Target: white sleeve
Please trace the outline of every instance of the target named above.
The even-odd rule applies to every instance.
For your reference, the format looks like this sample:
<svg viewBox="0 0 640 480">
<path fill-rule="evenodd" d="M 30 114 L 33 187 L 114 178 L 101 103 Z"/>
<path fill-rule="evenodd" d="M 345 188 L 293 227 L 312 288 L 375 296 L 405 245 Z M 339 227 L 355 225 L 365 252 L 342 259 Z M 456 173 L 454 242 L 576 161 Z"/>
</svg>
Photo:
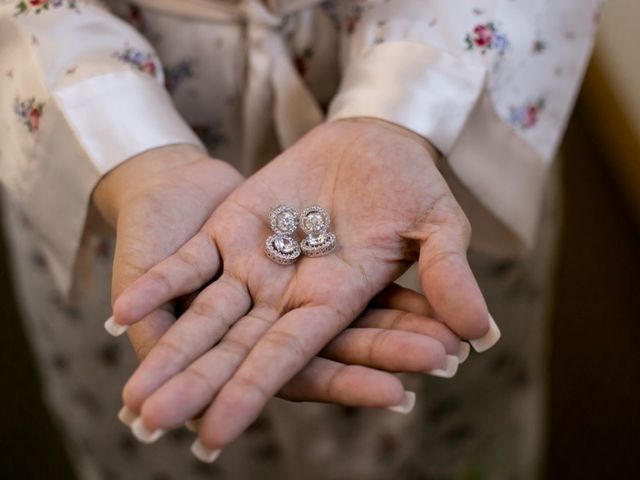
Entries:
<svg viewBox="0 0 640 480">
<path fill-rule="evenodd" d="M 149 149 L 176 143 L 201 144 L 176 111 L 163 85 L 162 67 L 149 44 L 133 29 L 98 5 L 72 0 L 0 1 L 0 179 L 12 198 L 27 216 L 35 228 L 57 284 L 67 294 L 72 286 L 83 239 L 92 190 L 103 175 L 124 161 Z"/>
<path fill-rule="evenodd" d="M 455 181 L 469 193 L 465 198 L 479 204 L 465 209 L 473 226 L 475 239 L 487 217 L 473 212 L 488 211 L 506 231 L 497 236 L 495 227 L 480 243 L 495 251 L 505 250 L 499 243 L 504 239 L 521 251 L 532 244 L 536 234 L 545 179 L 565 127 L 591 51 L 602 0 L 572 0 L 561 2 L 554 0 L 479 0 L 472 3 L 443 0 L 350 0 L 341 3 L 334 15 L 341 23 L 343 40 L 342 61 L 343 75 L 341 85 L 330 106 L 329 120 L 361 116 L 379 118 L 401 125 L 425 137 L 444 155 L 449 171 L 456 175 Z"/>
</svg>

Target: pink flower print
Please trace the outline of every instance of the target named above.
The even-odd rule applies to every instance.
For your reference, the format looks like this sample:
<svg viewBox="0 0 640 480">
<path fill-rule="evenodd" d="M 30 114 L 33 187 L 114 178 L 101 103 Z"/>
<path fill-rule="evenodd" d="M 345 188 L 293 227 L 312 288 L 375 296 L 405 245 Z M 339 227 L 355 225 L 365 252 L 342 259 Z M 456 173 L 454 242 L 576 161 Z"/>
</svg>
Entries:
<svg viewBox="0 0 640 480">
<path fill-rule="evenodd" d="M 359 22 L 362 17 L 364 10 L 362 5 L 357 4 L 353 6 L 351 12 L 347 16 L 344 23 L 345 30 L 348 34 L 352 34 L 355 30 Z"/>
<path fill-rule="evenodd" d="M 545 98 L 541 97 L 535 101 L 526 103 L 518 107 L 512 107 L 510 112 L 509 121 L 510 124 L 520 129 L 525 130 L 532 128 L 538 123 L 540 114 L 544 110 L 546 103 Z"/>
<path fill-rule="evenodd" d="M 483 48 L 489 48 L 491 45 L 493 34 L 492 30 L 486 25 L 479 25 L 474 28 L 473 33 L 473 43 L 477 46 Z"/>
<path fill-rule="evenodd" d="M 29 117 L 30 130 L 32 131 L 36 131 L 39 129 L 41 114 L 42 116 L 42 111 L 41 109 L 36 107 L 32 107 L 29 113 Z"/>
<path fill-rule="evenodd" d="M 486 22 L 488 23 L 476 25 L 471 33 L 466 35 L 465 40 L 467 50 L 478 50 L 483 54 L 490 50 L 496 50 L 502 55 L 508 46 L 508 38 L 502 33 L 498 32 L 493 22 Z"/>
<path fill-rule="evenodd" d="M 14 106 L 14 112 L 31 133 L 37 132 L 39 130 L 41 119 L 43 115 L 45 106 L 44 102 L 37 102 L 34 96 L 26 100 L 15 99 Z"/>
<path fill-rule="evenodd" d="M 141 66 L 141 70 L 155 77 L 156 73 L 156 67 L 155 63 L 151 60 L 146 60 Z"/>
<path fill-rule="evenodd" d="M 77 0 L 22 0 L 16 4 L 16 11 L 15 15 L 25 15 L 33 11 L 36 14 L 40 14 L 41 12 L 64 7 L 77 11 Z"/>
<path fill-rule="evenodd" d="M 153 52 L 145 52 L 129 47 L 127 47 L 120 51 L 114 52 L 113 56 L 123 62 L 132 65 L 141 71 L 155 77 L 158 71 L 157 59 Z"/>
</svg>

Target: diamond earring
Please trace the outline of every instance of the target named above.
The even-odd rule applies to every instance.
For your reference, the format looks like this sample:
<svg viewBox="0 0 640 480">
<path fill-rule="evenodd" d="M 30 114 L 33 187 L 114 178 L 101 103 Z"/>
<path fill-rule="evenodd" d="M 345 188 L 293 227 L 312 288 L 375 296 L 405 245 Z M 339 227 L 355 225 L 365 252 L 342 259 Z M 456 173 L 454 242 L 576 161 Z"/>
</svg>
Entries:
<svg viewBox="0 0 640 480">
<path fill-rule="evenodd" d="M 297 260 L 301 253 L 301 248 L 299 243 L 292 235 L 296 232 L 298 225 L 299 215 L 296 209 L 288 205 L 279 205 L 271 210 L 269 217 L 270 224 L 273 234 L 265 241 L 265 252 L 268 257 L 275 262 L 282 265 L 287 265 L 292 264 Z"/>
<path fill-rule="evenodd" d="M 305 233 L 308 236 L 302 240 L 301 245 L 302 252 L 309 257 L 314 257 L 326 255 L 334 250 L 336 243 L 336 238 L 334 234 L 329 231 L 330 223 L 330 217 L 325 209 L 316 205 L 314 205 L 305 209 L 300 216 L 299 222 L 302 229 Z"/>
</svg>

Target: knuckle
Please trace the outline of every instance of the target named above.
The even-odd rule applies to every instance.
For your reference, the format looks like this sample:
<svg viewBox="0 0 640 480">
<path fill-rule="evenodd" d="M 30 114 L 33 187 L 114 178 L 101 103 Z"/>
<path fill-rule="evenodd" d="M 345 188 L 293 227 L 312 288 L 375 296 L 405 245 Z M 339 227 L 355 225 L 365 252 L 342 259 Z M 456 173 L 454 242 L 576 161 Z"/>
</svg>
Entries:
<svg viewBox="0 0 640 480">
<path fill-rule="evenodd" d="M 197 280 L 199 286 L 204 283 L 209 279 L 207 273 L 203 270 L 199 256 L 196 255 L 186 249 L 180 249 L 176 254 L 176 258 L 182 263 L 192 270 L 196 277 L 196 282 Z"/>
<path fill-rule="evenodd" d="M 307 358 L 308 354 L 308 350 L 296 335 L 280 330 L 270 330 L 264 337 L 263 341 L 278 350 L 283 350 L 291 352 L 299 360 L 303 360 Z"/>
<path fill-rule="evenodd" d="M 147 278 L 154 284 L 162 289 L 165 294 L 170 294 L 173 290 L 173 286 L 171 282 L 164 272 L 158 267 L 154 267 L 147 272 Z"/>
<path fill-rule="evenodd" d="M 244 342 L 240 340 L 234 338 L 230 336 L 227 336 L 220 342 L 216 348 L 228 353 L 231 356 L 244 358 L 251 349 L 252 347 Z"/>
<path fill-rule="evenodd" d="M 326 394 L 327 400 L 330 401 L 338 400 L 340 397 L 340 393 L 341 391 L 339 383 L 340 380 L 346 372 L 347 365 L 341 365 L 334 371 L 327 381 L 326 385 L 324 389 Z"/>
<path fill-rule="evenodd" d="M 272 393 L 267 390 L 258 380 L 252 377 L 240 374 L 237 374 L 232 381 L 242 389 L 249 392 L 257 395 L 261 403 L 265 403 L 272 397 Z"/>
<path fill-rule="evenodd" d="M 188 363 L 191 359 L 185 350 L 177 343 L 169 339 L 162 338 L 153 348 L 153 352 L 157 352 L 156 355 L 167 355 L 173 361 L 177 363 L 184 364 Z"/>
<path fill-rule="evenodd" d="M 216 307 L 212 304 L 205 300 L 200 299 L 196 298 L 189 307 L 188 311 L 192 314 L 196 316 L 211 319 L 220 318 L 216 313 Z"/>
<path fill-rule="evenodd" d="M 461 255 L 460 251 L 447 249 L 445 250 L 439 251 L 430 255 L 420 267 L 421 272 L 429 270 L 443 263 L 455 262 L 461 259 Z"/>
<path fill-rule="evenodd" d="M 214 395 L 216 390 L 215 386 L 205 372 L 202 371 L 196 367 L 191 366 L 186 369 L 183 372 L 184 377 L 187 382 L 191 382 L 197 390 L 201 390 L 206 393 L 207 396 L 210 397 Z"/>
<path fill-rule="evenodd" d="M 373 365 L 374 364 L 379 363 L 375 360 L 377 360 L 382 353 L 385 344 L 392 334 L 394 332 L 391 330 L 379 330 L 373 337 L 369 347 L 368 358 L 369 363 Z"/>
</svg>

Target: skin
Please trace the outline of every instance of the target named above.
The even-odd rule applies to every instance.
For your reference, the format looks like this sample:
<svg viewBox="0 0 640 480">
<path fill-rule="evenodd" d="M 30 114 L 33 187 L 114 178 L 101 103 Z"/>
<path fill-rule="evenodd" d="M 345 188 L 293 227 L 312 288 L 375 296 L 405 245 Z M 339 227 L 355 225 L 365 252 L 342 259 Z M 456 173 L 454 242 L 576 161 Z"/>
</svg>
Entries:
<svg viewBox="0 0 640 480">
<path fill-rule="evenodd" d="M 214 210 L 244 180 L 238 172 L 227 164 L 209 157 L 197 148 L 190 146 L 169 146 L 149 151 L 124 163 L 106 176 L 94 191 L 93 200 L 103 216 L 117 231 L 117 239 L 113 273 L 112 298 L 117 298 L 129 285 L 154 266 L 174 253 L 198 231 Z M 440 322 L 430 318 L 428 304 L 423 296 L 396 286 L 390 286 L 352 327 L 343 332 L 280 391 L 279 396 L 293 400 L 341 403 L 347 405 L 387 406 L 400 403 L 404 387 L 395 377 L 369 367 L 393 371 L 427 371 L 430 365 L 427 361 L 430 351 L 455 353 L 460 347 L 460 339 Z M 192 296 L 167 302 L 152 311 L 128 330 L 131 343 L 139 358 L 143 360 L 175 321 L 176 314 L 193 300 Z M 412 352 L 410 356 L 398 356 L 397 351 Z"/>
<path fill-rule="evenodd" d="M 322 124 L 246 181 L 218 205 L 204 225 L 179 249 L 129 285 L 114 301 L 114 317 L 119 324 L 135 325 L 169 301 L 204 288 L 180 317 L 160 338 L 124 388 L 124 402 L 132 411 L 140 413 L 148 430 L 172 428 L 204 411 L 199 440 L 206 448 L 219 449 L 233 441 L 255 420 L 269 398 L 286 389 L 321 351 L 343 352 L 333 340 L 363 313 L 370 301 L 418 259 L 422 286 L 427 295 L 420 309 L 461 338 L 477 339 L 490 328 L 487 307 L 465 257 L 471 231 L 467 220 L 435 166 L 436 152 L 416 136 L 385 123 L 366 119 Z M 315 203 L 327 208 L 333 220 L 332 228 L 339 241 L 334 253 L 320 258 L 303 258 L 291 266 L 276 265 L 265 256 L 262 246 L 270 231 L 266 221 L 270 207 L 286 202 L 301 209 Z M 380 406 L 380 398 L 401 400 L 383 372 L 375 373 L 381 377 L 374 382 L 366 374 L 345 383 L 357 386 L 332 399 L 351 405 Z M 443 367 L 447 348 L 440 342 L 422 345 L 421 370 Z M 369 365 L 394 371 L 399 365 L 412 372 L 404 350 L 396 350 L 395 365 L 369 358 Z M 361 353 L 346 360 L 366 360 Z"/>
</svg>

